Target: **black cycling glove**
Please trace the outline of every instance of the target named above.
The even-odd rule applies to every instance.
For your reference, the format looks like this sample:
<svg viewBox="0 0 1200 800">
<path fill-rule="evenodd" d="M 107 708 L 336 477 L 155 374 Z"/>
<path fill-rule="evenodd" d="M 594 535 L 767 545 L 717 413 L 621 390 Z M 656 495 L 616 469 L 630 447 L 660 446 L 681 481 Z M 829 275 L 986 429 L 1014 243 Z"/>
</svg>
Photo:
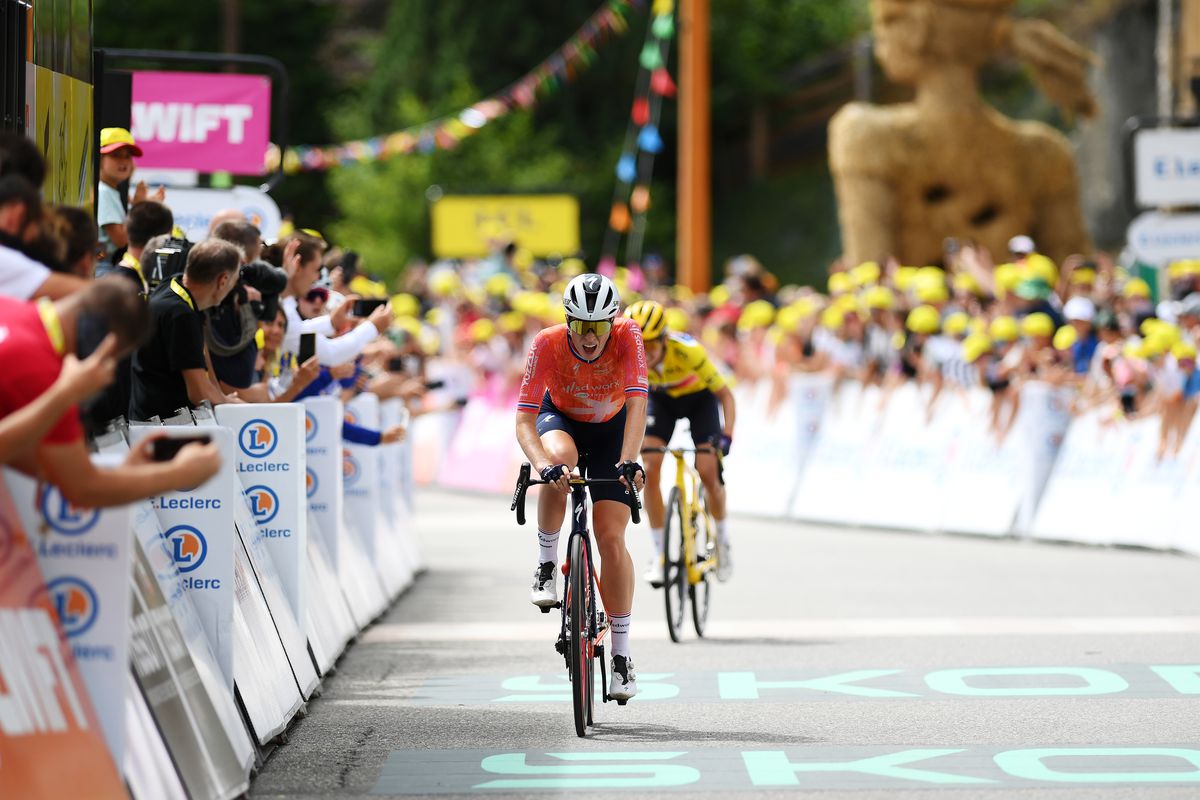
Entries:
<svg viewBox="0 0 1200 800">
<path fill-rule="evenodd" d="M 542 480 L 551 483 L 559 479 L 561 476 L 569 473 L 565 464 L 556 464 L 545 468 L 541 470 L 540 475 Z"/>
</svg>

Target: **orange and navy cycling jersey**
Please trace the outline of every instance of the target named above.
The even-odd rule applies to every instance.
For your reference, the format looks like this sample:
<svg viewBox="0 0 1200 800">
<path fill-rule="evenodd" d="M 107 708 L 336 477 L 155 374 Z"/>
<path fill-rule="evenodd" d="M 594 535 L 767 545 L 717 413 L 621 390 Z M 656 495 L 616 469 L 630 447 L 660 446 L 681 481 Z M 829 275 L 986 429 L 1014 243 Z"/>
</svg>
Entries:
<svg viewBox="0 0 1200 800">
<path fill-rule="evenodd" d="M 648 397 L 647 365 L 641 331 L 638 325 L 628 318 L 618 317 L 603 351 L 594 361 L 586 361 L 573 350 L 566 324 L 545 329 L 536 336 L 530 349 L 517 406 L 519 412 L 537 413 L 545 393 L 549 393 L 551 402 L 569 419 L 584 422 L 604 422 L 615 416 L 624 406 L 626 398 L 632 396 Z"/>
</svg>

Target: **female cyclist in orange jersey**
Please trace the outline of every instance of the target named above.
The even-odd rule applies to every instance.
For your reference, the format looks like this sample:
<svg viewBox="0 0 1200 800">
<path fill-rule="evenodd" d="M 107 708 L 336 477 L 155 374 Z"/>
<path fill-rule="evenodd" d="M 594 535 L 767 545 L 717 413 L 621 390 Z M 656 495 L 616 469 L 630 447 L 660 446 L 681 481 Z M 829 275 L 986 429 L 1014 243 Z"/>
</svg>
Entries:
<svg viewBox="0 0 1200 800">
<path fill-rule="evenodd" d="M 558 491 L 541 491 L 538 504 L 539 554 L 531 595 L 533 604 L 543 607 L 557 604 L 556 579 L 559 535 L 565 515 L 570 475 L 577 467 L 586 478 L 621 478 L 631 466 L 637 490 L 642 490 L 646 478 L 638 461 L 646 424 L 648 389 L 646 358 L 640 328 L 631 320 L 616 317 L 621 303 L 616 288 L 608 278 L 593 273 L 575 277 L 563 292 L 567 323 L 542 330 L 531 345 L 518 401 L 515 429 L 519 444 L 535 470 Z M 612 631 L 611 698 L 625 701 L 636 694 L 636 678 L 629 650 L 629 630 L 635 579 L 634 568 L 623 538 L 631 516 L 618 484 L 592 486 L 593 527 L 602 566 L 598 582 Z"/>
</svg>

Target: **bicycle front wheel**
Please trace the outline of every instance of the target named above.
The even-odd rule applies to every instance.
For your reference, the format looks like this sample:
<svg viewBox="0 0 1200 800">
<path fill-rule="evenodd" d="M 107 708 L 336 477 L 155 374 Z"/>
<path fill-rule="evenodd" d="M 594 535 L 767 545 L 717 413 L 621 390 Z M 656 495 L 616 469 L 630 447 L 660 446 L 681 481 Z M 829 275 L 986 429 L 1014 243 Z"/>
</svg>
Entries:
<svg viewBox="0 0 1200 800">
<path fill-rule="evenodd" d="M 568 608 L 568 646 L 574 720 L 577 736 L 582 737 L 586 735 L 592 692 L 592 670 L 591 643 L 588 630 L 589 604 L 587 557 L 582 536 L 573 536 L 569 547 Z"/>
<path fill-rule="evenodd" d="M 713 520 L 708 511 L 702 487 L 697 501 L 701 512 L 697 516 L 697 527 L 695 533 L 695 551 L 699 562 L 710 568 L 702 569 L 700 581 L 689 586 L 693 623 L 697 636 L 702 638 L 705 632 L 711 600 L 712 583 L 714 571 L 708 562 L 716 558 L 716 534 Z"/>
<path fill-rule="evenodd" d="M 681 641 L 685 618 L 687 598 L 688 573 L 684 543 L 685 529 L 682 505 L 678 487 L 671 489 L 665 512 L 664 526 L 663 579 L 663 587 L 665 598 L 667 622 L 670 638 L 675 642 Z"/>
</svg>

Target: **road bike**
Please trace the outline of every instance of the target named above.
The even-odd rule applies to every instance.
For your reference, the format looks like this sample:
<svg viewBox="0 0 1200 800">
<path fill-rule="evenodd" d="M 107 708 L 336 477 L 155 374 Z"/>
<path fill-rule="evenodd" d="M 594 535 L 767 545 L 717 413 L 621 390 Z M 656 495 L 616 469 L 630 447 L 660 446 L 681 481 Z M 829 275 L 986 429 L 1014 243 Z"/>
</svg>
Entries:
<svg viewBox="0 0 1200 800">
<path fill-rule="evenodd" d="M 549 613 L 552 608 L 561 608 L 561 627 L 555 650 L 565 658 L 572 689 L 572 699 L 575 729 L 579 737 L 585 737 L 587 727 L 593 725 L 593 706 L 595 691 L 594 659 L 599 659 L 603 702 L 609 702 L 603 640 L 609 634 L 609 625 L 604 613 L 597 608 L 597 590 L 590 535 L 587 526 L 587 486 L 620 483 L 618 479 L 586 479 L 570 478 L 573 521 L 567 547 L 566 576 L 563 600 L 554 606 L 542 608 L 543 613 Z M 529 486 L 546 485 L 547 481 L 531 478 L 531 465 L 525 462 L 521 467 L 510 510 L 516 511 L 518 524 L 525 525 L 525 498 Z M 633 474 L 629 471 L 627 499 L 633 523 L 639 524 L 641 506 L 633 480 Z M 628 700 L 615 700 L 623 707 Z"/>
<path fill-rule="evenodd" d="M 673 642 L 681 642 L 686 610 L 690 598 L 694 630 L 700 638 L 704 635 L 711 603 L 712 580 L 719 563 L 716 523 L 709 509 L 701 478 L 695 467 L 686 460 L 685 454 L 712 453 L 718 458 L 718 477 L 723 485 L 723 463 L 721 451 L 710 443 L 693 448 L 671 447 L 643 448 L 640 452 L 669 454 L 675 459 L 675 480 L 665 505 L 663 547 L 661 557 L 663 572 L 661 587 L 664 591 L 668 631 Z"/>
</svg>

